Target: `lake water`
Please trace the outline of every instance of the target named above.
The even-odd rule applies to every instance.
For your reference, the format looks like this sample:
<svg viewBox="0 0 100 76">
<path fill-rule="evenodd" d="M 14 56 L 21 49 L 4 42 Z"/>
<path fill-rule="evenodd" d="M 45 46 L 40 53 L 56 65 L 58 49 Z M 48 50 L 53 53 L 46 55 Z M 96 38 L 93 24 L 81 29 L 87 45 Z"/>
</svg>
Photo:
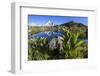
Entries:
<svg viewBox="0 0 100 76">
<path fill-rule="evenodd" d="M 33 35 L 31 36 L 37 38 L 43 37 L 48 39 L 49 42 L 52 38 L 58 38 L 56 37 L 64 35 L 60 32 L 54 32 L 49 31 L 45 32 L 41 32 Z"/>
<path fill-rule="evenodd" d="M 54 38 L 58 38 L 56 37 L 64 35 L 60 32 L 55 32 L 48 31 L 44 32 L 40 32 L 36 34 L 32 35 L 32 37 L 38 38 L 43 37 L 48 39 L 48 41 L 51 41 L 53 37 Z M 86 38 L 84 41 L 85 44 L 88 44 L 88 40 Z"/>
</svg>

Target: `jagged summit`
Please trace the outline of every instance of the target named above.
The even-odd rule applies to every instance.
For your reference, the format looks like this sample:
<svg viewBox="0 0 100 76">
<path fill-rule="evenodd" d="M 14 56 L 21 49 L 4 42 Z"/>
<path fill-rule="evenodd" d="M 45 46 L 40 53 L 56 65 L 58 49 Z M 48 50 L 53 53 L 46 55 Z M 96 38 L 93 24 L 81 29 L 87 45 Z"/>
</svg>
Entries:
<svg viewBox="0 0 100 76">
<path fill-rule="evenodd" d="M 54 26 L 54 23 L 49 20 L 46 24 L 43 25 L 45 26 Z"/>
</svg>

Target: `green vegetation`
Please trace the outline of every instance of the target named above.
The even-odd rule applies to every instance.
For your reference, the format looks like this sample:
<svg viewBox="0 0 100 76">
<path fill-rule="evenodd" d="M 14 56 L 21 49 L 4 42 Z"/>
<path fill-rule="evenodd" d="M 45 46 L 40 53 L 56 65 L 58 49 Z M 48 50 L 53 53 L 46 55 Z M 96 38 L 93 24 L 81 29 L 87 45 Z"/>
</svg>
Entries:
<svg viewBox="0 0 100 76">
<path fill-rule="evenodd" d="M 28 55 L 28 59 L 31 60 L 47 60 L 49 57 L 48 52 L 49 54 L 48 43 L 48 42 L 46 38 L 32 38 L 32 39 L 28 41 L 28 46 L 29 44 L 28 50 L 29 48 Z"/>
<path fill-rule="evenodd" d="M 63 50 L 61 50 L 61 55 L 65 58 L 71 59 L 74 58 L 74 59 L 77 58 L 86 58 L 87 57 L 87 53 L 88 49 L 87 51 L 87 45 L 83 43 L 85 42 L 83 40 L 77 41 L 80 35 L 81 35 L 81 31 L 76 33 L 72 33 L 72 32 L 64 28 L 63 29 L 63 34 L 64 32 L 63 39 Z"/>
<path fill-rule="evenodd" d="M 61 59 L 75 59 L 84 58 L 88 58 L 88 45 L 84 43 L 84 39 L 85 39 L 89 38 L 87 36 L 88 32 L 86 31 L 88 31 L 87 26 L 85 26 L 82 24 L 75 23 L 73 22 L 68 22 L 70 23 L 66 23 L 59 26 L 55 26 L 51 27 L 52 26 L 44 27 L 36 27 L 36 26 L 29 28 L 28 34 L 31 35 L 41 32 L 50 31 L 55 31 L 62 32 L 63 34 L 63 36 L 56 38 L 51 38 L 53 39 L 49 42 L 47 38 L 39 37 L 41 38 L 36 38 L 34 37 L 28 40 L 28 59 L 29 61 L 34 60 L 46 60 Z"/>
</svg>

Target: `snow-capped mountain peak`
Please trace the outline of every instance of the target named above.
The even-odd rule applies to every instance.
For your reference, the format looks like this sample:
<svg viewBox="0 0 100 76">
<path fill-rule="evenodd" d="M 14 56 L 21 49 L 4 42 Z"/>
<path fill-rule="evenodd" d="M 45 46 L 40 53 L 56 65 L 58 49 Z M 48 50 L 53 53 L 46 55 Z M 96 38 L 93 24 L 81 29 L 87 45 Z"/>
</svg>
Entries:
<svg viewBox="0 0 100 76">
<path fill-rule="evenodd" d="M 53 22 L 51 22 L 50 20 L 45 24 L 43 25 L 47 26 L 54 26 Z"/>
</svg>

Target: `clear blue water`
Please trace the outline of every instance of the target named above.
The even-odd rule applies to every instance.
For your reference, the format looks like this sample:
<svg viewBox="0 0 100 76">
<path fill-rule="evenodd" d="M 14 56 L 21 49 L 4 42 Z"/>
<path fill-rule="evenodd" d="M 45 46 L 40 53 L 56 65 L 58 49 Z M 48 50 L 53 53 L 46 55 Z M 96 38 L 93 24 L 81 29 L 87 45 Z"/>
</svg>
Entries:
<svg viewBox="0 0 100 76">
<path fill-rule="evenodd" d="M 48 39 L 49 42 L 52 38 L 58 38 L 56 37 L 64 35 L 60 32 L 54 32 L 49 31 L 45 32 L 41 32 L 33 35 L 31 36 L 37 38 L 43 37 Z"/>
</svg>

